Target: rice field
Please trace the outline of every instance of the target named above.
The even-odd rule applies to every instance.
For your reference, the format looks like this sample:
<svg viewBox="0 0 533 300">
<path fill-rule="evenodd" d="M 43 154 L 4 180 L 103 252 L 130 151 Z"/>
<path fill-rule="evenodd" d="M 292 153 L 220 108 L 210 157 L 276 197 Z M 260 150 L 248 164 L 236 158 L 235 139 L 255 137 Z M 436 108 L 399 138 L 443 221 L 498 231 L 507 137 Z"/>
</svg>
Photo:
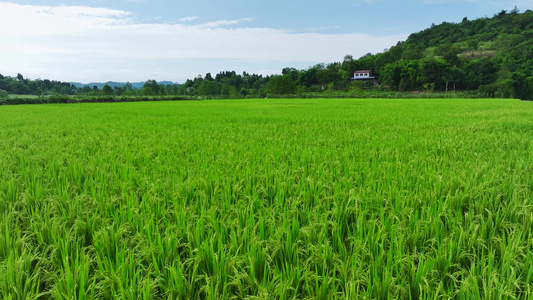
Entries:
<svg viewBox="0 0 533 300">
<path fill-rule="evenodd" d="M 273 100 L 255 100 L 1 106 L 0 111 L 0 296 L 4 299 L 471 299 L 533 299 L 533 103 L 510 100 L 387 100 L 383 99 Z"/>
</svg>

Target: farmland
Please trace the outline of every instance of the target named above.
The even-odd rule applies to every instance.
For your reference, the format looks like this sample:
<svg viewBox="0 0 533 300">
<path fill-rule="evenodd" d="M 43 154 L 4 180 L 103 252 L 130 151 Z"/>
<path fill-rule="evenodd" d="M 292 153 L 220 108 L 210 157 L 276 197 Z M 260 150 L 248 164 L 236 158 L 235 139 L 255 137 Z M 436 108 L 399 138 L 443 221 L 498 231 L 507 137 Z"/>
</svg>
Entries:
<svg viewBox="0 0 533 300">
<path fill-rule="evenodd" d="M 264 99 L 256 100 L 0 106 L 0 296 L 9 299 L 232 299 L 357 299 L 432 299 L 436 297 L 472 299 L 532 298 L 533 290 L 533 103 L 507 99 L 439 100 Z"/>
</svg>

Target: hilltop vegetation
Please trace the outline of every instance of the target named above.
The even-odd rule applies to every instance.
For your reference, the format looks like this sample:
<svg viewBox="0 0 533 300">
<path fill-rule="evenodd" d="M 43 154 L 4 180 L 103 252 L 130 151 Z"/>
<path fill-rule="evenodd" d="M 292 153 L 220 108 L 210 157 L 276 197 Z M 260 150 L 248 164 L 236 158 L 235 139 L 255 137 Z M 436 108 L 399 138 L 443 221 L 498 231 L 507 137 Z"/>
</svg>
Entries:
<svg viewBox="0 0 533 300">
<path fill-rule="evenodd" d="M 525 99 L 531 99 L 533 92 L 533 39 L 533 11 L 527 11 L 521 15 L 517 9 L 510 12 L 502 11 L 490 19 L 486 18 L 469 21 L 465 18 L 460 24 L 444 23 L 411 35 L 405 42 L 401 43 L 384 53 L 373 56 L 375 70 L 379 72 L 381 80 L 392 88 L 402 91 L 420 89 L 429 84 L 436 89 L 444 90 L 452 84 L 459 90 L 477 90 L 489 97 L 513 97 Z"/>
<path fill-rule="evenodd" d="M 80 86 L 46 80 L 31 81 L 19 75 L 15 78 L 0 76 L 0 88 L 12 94 L 57 94 L 84 97 L 108 97 L 175 96 L 222 98 L 246 98 L 287 96 L 294 95 L 300 97 L 362 97 L 375 96 L 377 91 L 369 92 L 361 82 L 349 82 L 355 70 L 370 70 L 380 78 L 379 97 L 387 97 L 392 92 L 418 91 L 463 92 L 459 97 L 491 97 L 533 99 L 533 11 L 521 12 L 516 8 L 510 11 L 503 10 L 492 17 L 469 20 L 465 17 L 460 23 L 443 23 L 410 35 L 408 39 L 381 53 L 365 55 L 357 59 L 347 54 L 341 62 L 316 65 L 303 70 L 288 67 L 283 69 L 281 75 L 266 76 L 244 73 L 239 75 L 234 71 L 223 71 L 213 76 L 209 73 L 188 80 L 183 84 L 160 84 L 150 79 L 140 89 L 128 84 L 121 86 Z"/>
</svg>

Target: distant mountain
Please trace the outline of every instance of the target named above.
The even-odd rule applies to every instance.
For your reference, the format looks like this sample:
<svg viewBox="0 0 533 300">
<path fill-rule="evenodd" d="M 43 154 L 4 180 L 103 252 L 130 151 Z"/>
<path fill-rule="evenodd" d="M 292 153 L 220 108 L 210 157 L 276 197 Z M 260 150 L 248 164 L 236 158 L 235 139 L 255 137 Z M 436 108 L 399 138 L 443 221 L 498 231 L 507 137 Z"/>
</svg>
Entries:
<svg viewBox="0 0 533 300">
<path fill-rule="evenodd" d="M 100 82 L 83 83 L 75 82 L 69 82 L 77 88 L 82 88 L 86 86 L 92 87 L 97 85 L 98 89 L 102 89 L 106 84 L 112 87 L 112 88 L 117 87 L 123 87 L 128 83 L 124 82 L 117 82 L 110 81 L 102 83 Z M 134 89 L 144 88 L 143 87 L 145 83 L 144 81 L 142 82 L 134 82 L 130 83 Z M 169 81 L 161 81 L 157 83 L 164 86 L 170 85 L 174 85 L 176 83 Z"/>
</svg>

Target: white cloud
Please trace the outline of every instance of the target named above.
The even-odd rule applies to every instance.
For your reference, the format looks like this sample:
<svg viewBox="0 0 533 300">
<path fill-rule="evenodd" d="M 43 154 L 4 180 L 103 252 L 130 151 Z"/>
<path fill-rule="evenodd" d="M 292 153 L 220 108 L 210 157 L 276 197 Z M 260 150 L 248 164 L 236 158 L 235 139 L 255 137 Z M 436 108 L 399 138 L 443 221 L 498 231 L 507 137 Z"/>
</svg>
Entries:
<svg viewBox="0 0 533 300">
<path fill-rule="evenodd" d="M 95 8 L 83 6 L 59 6 L 55 7 L 43 6 L 20 5 L 6 2 L 0 2 L 0 35 L 4 36 L 11 35 L 17 36 L 24 35 L 54 35 L 98 29 L 102 29 L 114 26 L 131 24 L 130 13 L 125 11 L 102 8 Z"/>
<path fill-rule="evenodd" d="M 185 17 L 180 19 L 181 22 L 188 22 L 193 21 L 199 19 L 199 17 L 197 16 L 192 16 L 190 17 Z"/>
<path fill-rule="evenodd" d="M 250 22 L 254 19 L 250 18 L 243 18 L 245 19 L 233 20 L 220 20 L 212 22 L 210 22 L 199 25 L 201 27 L 219 27 L 229 25 L 236 25 L 245 22 Z"/>
<path fill-rule="evenodd" d="M 376 52 L 389 47 L 407 36 L 395 36 L 379 37 L 358 33 L 348 34 L 290 33 L 283 30 L 268 28 L 239 27 L 243 24 L 251 23 L 253 19 L 223 20 L 196 25 L 172 24 L 134 24 L 131 12 L 119 10 L 78 6 L 29 6 L 0 2 L 0 68 L 0 72 L 19 72 L 27 76 L 65 80 L 135 80 L 146 79 L 146 74 L 174 74 L 177 79 L 191 78 L 201 71 L 192 71 L 193 66 L 186 66 L 188 60 L 216 62 L 218 60 L 231 61 L 236 65 L 233 69 L 238 70 L 240 64 L 252 67 L 253 63 L 261 64 L 261 68 L 269 69 L 282 64 L 289 66 L 339 61 L 347 54 L 357 57 L 369 52 Z M 61 74 L 61 78 L 51 76 L 55 73 Z M 223 69 L 212 69 L 209 72 L 217 72 Z M 198 17 L 192 17 L 182 21 L 194 20 Z M 157 68 L 168 68 L 156 72 Z M 155 78 L 161 80 L 171 78 Z M 213 68 L 218 64 L 212 63 Z"/>
</svg>

